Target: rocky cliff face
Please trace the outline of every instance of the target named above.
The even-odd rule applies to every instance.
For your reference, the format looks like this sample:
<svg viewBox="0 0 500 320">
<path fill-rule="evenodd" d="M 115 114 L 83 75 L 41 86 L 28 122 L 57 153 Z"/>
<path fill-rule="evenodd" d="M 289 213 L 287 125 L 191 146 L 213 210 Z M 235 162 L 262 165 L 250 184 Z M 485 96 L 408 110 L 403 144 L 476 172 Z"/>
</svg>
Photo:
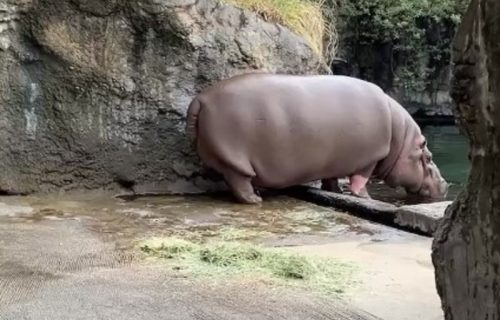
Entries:
<svg viewBox="0 0 500 320">
<path fill-rule="evenodd" d="M 201 89 L 222 78 L 253 70 L 307 74 L 327 72 L 303 40 L 286 29 L 263 21 L 252 13 L 221 4 L 216 0 L 141 0 L 133 1 L 107 0 L 1 0 L 0 8 L 0 193 L 24 193 L 89 188 L 131 188 L 138 192 L 183 192 L 205 190 L 210 186 L 201 173 L 197 158 L 184 133 L 185 112 L 192 97 Z"/>
</svg>

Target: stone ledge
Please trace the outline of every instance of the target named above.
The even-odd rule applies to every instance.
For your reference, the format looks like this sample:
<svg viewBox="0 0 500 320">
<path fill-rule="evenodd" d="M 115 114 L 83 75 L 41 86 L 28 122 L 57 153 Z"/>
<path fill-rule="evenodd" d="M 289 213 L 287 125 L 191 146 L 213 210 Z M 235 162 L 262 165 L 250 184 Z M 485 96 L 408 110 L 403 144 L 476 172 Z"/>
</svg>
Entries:
<svg viewBox="0 0 500 320">
<path fill-rule="evenodd" d="M 435 231 L 440 220 L 443 216 L 446 209 L 451 203 L 451 201 L 446 201 L 434 203 L 403 206 L 399 207 L 388 203 L 376 200 L 358 198 L 353 196 L 329 192 L 312 187 L 304 186 L 298 186 L 286 190 L 286 194 L 296 198 L 323 206 L 331 207 L 348 212 L 359 217 L 400 229 L 427 236 L 432 236 Z"/>
<path fill-rule="evenodd" d="M 440 202 L 399 207 L 397 213 L 396 211 L 395 223 L 403 227 L 408 227 L 419 230 L 427 235 L 433 235 L 438 226 L 439 221 L 444 215 L 446 209 L 453 201 L 443 201 Z"/>
</svg>

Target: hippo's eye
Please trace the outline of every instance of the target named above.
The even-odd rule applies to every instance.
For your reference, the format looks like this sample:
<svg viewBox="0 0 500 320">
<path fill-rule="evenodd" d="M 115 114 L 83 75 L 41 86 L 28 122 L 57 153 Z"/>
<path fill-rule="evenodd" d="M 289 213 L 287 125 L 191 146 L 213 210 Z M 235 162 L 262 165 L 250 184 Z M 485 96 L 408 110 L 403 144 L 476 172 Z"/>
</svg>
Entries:
<svg viewBox="0 0 500 320">
<path fill-rule="evenodd" d="M 427 142 L 425 138 L 424 139 L 421 144 L 421 148 L 423 149 L 427 146 Z"/>
</svg>

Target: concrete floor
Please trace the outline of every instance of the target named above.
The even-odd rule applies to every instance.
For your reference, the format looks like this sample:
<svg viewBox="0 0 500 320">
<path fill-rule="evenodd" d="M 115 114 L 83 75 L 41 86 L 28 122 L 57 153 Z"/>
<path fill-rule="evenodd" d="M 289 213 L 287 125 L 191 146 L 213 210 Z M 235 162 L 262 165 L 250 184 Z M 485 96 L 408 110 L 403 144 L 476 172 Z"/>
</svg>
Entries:
<svg viewBox="0 0 500 320">
<path fill-rule="evenodd" d="M 104 194 L 79 196 L 49 197 L 16 197 L 0 198 L 0 319 L 252 319 L 362 319 L 434 320 L 443 319 L 434 285 L 433 270 L 430 261 L 430 239 L 369 223 L 339 212 L 284 197 L 269 200 L 259 207 L 233 204 L 224 199 L 168 197 L 146 198 L 130 202 L 116 199 Z M 269 234 L 262 242 L 267 245 L 280 246 L 307 254 L 333 257 L 356 262 L 360 267 L 359 284 L 342 299 L 321 296 L 298 290 L 272 287 L 264 283 L 232 281 L 225 283 L 207 283 L 169 270 L 163 266 L 140 259 L 134 247 L 135 241 L 144 237 L 172 232 L 215 229 L 229 225 L 265 231 Z"/>
</svg>

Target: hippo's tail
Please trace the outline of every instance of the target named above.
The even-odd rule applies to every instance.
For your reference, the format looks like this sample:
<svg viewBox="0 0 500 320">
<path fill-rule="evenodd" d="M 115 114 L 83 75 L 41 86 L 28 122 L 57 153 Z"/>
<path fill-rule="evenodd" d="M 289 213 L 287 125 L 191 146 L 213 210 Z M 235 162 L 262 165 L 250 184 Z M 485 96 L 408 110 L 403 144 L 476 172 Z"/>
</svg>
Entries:
<svg viewBox="0 0 500 320">
<path fill-rule="evenodd" d="M 198 123 L 198 116 L 201 110 L 201 105 L 200 101 L 196 98 L 194 98 L 190 104 L 187 111 L 186 126 L 186 132 L 190 140 L 194 143 L 196 140 L 198 132 L 197 133 Z"/>
</svg>

